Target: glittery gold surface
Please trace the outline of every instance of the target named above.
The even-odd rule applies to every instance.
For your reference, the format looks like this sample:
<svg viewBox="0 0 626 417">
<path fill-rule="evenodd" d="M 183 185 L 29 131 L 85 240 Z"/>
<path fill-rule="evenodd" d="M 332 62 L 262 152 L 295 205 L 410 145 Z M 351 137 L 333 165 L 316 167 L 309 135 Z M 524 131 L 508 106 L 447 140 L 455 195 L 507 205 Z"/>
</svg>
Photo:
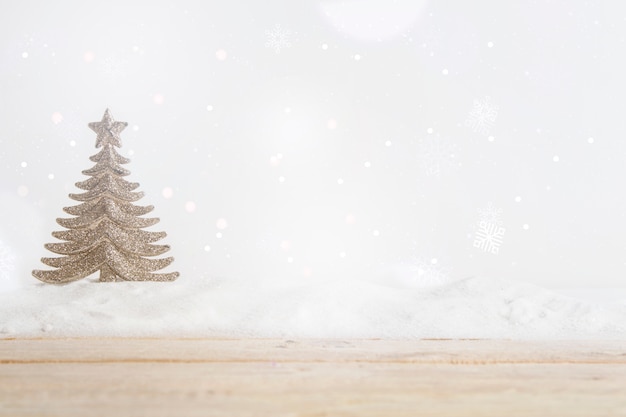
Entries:
<svg viewBox="0 0 626 417">
<path fill-rule="evenodd" d="M 85 193 L 69 194 L 73 200 L 83 202 L 78 205 L 64 208 L 65 212 L 76 217 L 65 219 L 60 218 L 56 221 L 68 230 L 52 232 L 54 237 L 65 242 L 49 243 L 44 246 L 51 252 L 66 256 L 53 258 L 42 258 L 42 262 L 56 270 L 34 270 L 33 275 L 41 281 L 58 284 L 80 279 L 100 271 L 100 281 L 173 281 L 179 276 L 179 272 L 163 273 L 153 273 L 173 263 L 173 257 L 157 259 L 144 257 L 161 255 L 171 248 L 167 245 L 157 245 L 151 244 L 165 237 L 167 233 L 140 230 L 160 222 L 158 218 L 147 218 L 137 217 L 152 212 L 154 206 L 137 206 L 132 204 L 143 197 L 144 193 L 132 191 L 138 188 L 139 184 L 126 181 L 123 177 L 131 174 L 119 164 L 128 164 L 130 160 L 118 154 L 114 147 L 121 147 L 120 134 L 128 123 L 114 121 L 107 108 L 101 122 L 90 123 L 89 127 L 97 133 L 96 148 L 103 148 L 89 159 L 96 165 L 82 173 L 92 177 L 75 185 Z"/>
</svg>

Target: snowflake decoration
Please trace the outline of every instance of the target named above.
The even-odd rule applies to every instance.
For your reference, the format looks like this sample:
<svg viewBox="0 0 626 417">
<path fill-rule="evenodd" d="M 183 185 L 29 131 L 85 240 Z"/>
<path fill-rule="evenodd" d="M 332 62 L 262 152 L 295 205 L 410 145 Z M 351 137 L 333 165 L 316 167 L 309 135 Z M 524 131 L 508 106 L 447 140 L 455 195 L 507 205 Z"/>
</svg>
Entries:
<svg viewBox="0 0 626 417">
<path fill-rule="evenodd" d="M 501 218 L 503 210 L 494 206 L 492 202 L 488 202 L 486 207 L 477 210 L 479 214 L 479 219 L 478 224 L 482 223 L 493 224 L 497 226 L 502 226 L 503 222 Z"/>
<path fill-rule="evenodd" d="M 419 283 L 420 286 L 432 286 L 441 285 L 449 281 L 450 267 L 441 266 L 435 258 L 428 261 L 422 258 L 416 258 L 414 262 L 413 269 L 415 273 L 413 277 L 415 283 Z"/>
<path fill-rule="evenodd" d="M 423 171 L 429 176 L 439 177 L 446 172 L 455 170 L 459 165 L 456 158 L 458 148 L 454 145 L 437 137 L 428 137 L 420 142 L 418 151 Z"/>
<path fill-rule="evenodd" d="M 488 202 L 485 208 L 478 209 L 479 217 L 477 224 L 477 230 L 474 237 L 473 246 L 487 252 L 494 254 L 498 254 L 500 246 L 502 243 L 503 237 L 506 230 L 503 226 L 502 215 L 502 209 L 494 206 L 492 202 Z"/>
<path fill-rule="evenodd" d="M 471 110 L 465 123 L 468 126 L 476 133 L 487 135 L 495 123 L 498 113 L 499 107 L 492 102 L 490 97 L 486 96 L 483 100 L 475 99 Z"/>
<path fill-rule="evenodd" d="M 502 244 L 503 236 L 506 230 L 505 228 L 494 223 L 482 221 L 480 223 L 474 239 L 473 246 L 482 250 L 496 255 L 499 253 L 500 245 Z"/>
<path fill-rule="evenodd" d="M 10 272 L 14 270 L 14 265 L 15 259 L 9 248 L 0 240 L 0 281 L 4 280 L 8 280 Z"/>
<path fill-rule="evenodd" d="M 265 47 L 270 48 L 274 50 L 276 54 L 279 54 L 283 49 L 291 47 L 291 37 L 292 33 L 290 30 L 282 28 L 281 24 L 276 24 L 273 28 L 265 31 L 266 39 Z"/>
</svg>

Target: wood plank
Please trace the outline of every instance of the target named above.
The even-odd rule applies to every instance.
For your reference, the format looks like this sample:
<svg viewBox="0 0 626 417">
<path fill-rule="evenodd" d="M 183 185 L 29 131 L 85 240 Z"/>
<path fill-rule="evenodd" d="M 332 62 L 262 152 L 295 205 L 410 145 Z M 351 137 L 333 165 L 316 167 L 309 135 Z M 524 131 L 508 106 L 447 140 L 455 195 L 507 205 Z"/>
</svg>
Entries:
<svg viewBox="0 0 626 417">
<path fill-rule="evenodd" d="M 441 363 L 626 363 L 626 341 L 617 340 L 595 341 L 526 341 L 504 340 L 366 340 L 314 339 L 295 340 L 281 339 L 195 339 L 119 338 L 49 338 L 15 339 L 0 339 L 0 363 L 15 362 L 61 362 L 168 361 L 202 362 L 211 361 L 229 362 L 242 361 L 336 361 Z"/>
<path fill-rule="evenodd" d="M 459 416 L 464 415 L 499 416 L 626 416 L 626 344 L 622 341 L 546 341 L 426 340 L 416 341 L 358 340 L 194 339 L 127 339 L 88 338 L 84 339 L 0 339 L 0 416 L 302 416 Z"/>
</svg>

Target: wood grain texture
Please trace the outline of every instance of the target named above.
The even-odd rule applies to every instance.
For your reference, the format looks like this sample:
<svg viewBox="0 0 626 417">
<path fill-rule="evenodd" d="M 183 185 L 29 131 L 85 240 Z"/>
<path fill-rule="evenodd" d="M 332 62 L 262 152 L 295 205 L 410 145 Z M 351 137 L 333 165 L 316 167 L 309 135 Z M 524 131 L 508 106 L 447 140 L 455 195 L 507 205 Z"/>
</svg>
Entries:
<svg viewBox="0 0 626 417">
<path fill-rule="evenodd" d="M 383 340 L 180 339 L 141 339 L 88 338 L 84 339 L 0 339 L 0 416 L 385 416 L 626 416 L 626 341 L 576 341 L 438 340 L 403 341 Z"/>
</svg>

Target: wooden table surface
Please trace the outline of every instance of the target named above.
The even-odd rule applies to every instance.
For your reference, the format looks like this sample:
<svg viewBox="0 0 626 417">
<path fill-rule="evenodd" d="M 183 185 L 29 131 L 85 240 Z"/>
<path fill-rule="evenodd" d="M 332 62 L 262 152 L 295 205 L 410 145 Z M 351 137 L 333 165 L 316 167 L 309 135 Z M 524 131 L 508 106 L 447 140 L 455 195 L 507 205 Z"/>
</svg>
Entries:
<svg viewBox="0 0 626 417">
<path fill-rule="evenodd" d="M 626 341 L 557 341 L 461 340 L 317 340 L 227 339 L 44 338 L 40 339 L 0 339 L 0 416 L 416 416 L 582 416 L 626 416 Z"/>
</svg>

